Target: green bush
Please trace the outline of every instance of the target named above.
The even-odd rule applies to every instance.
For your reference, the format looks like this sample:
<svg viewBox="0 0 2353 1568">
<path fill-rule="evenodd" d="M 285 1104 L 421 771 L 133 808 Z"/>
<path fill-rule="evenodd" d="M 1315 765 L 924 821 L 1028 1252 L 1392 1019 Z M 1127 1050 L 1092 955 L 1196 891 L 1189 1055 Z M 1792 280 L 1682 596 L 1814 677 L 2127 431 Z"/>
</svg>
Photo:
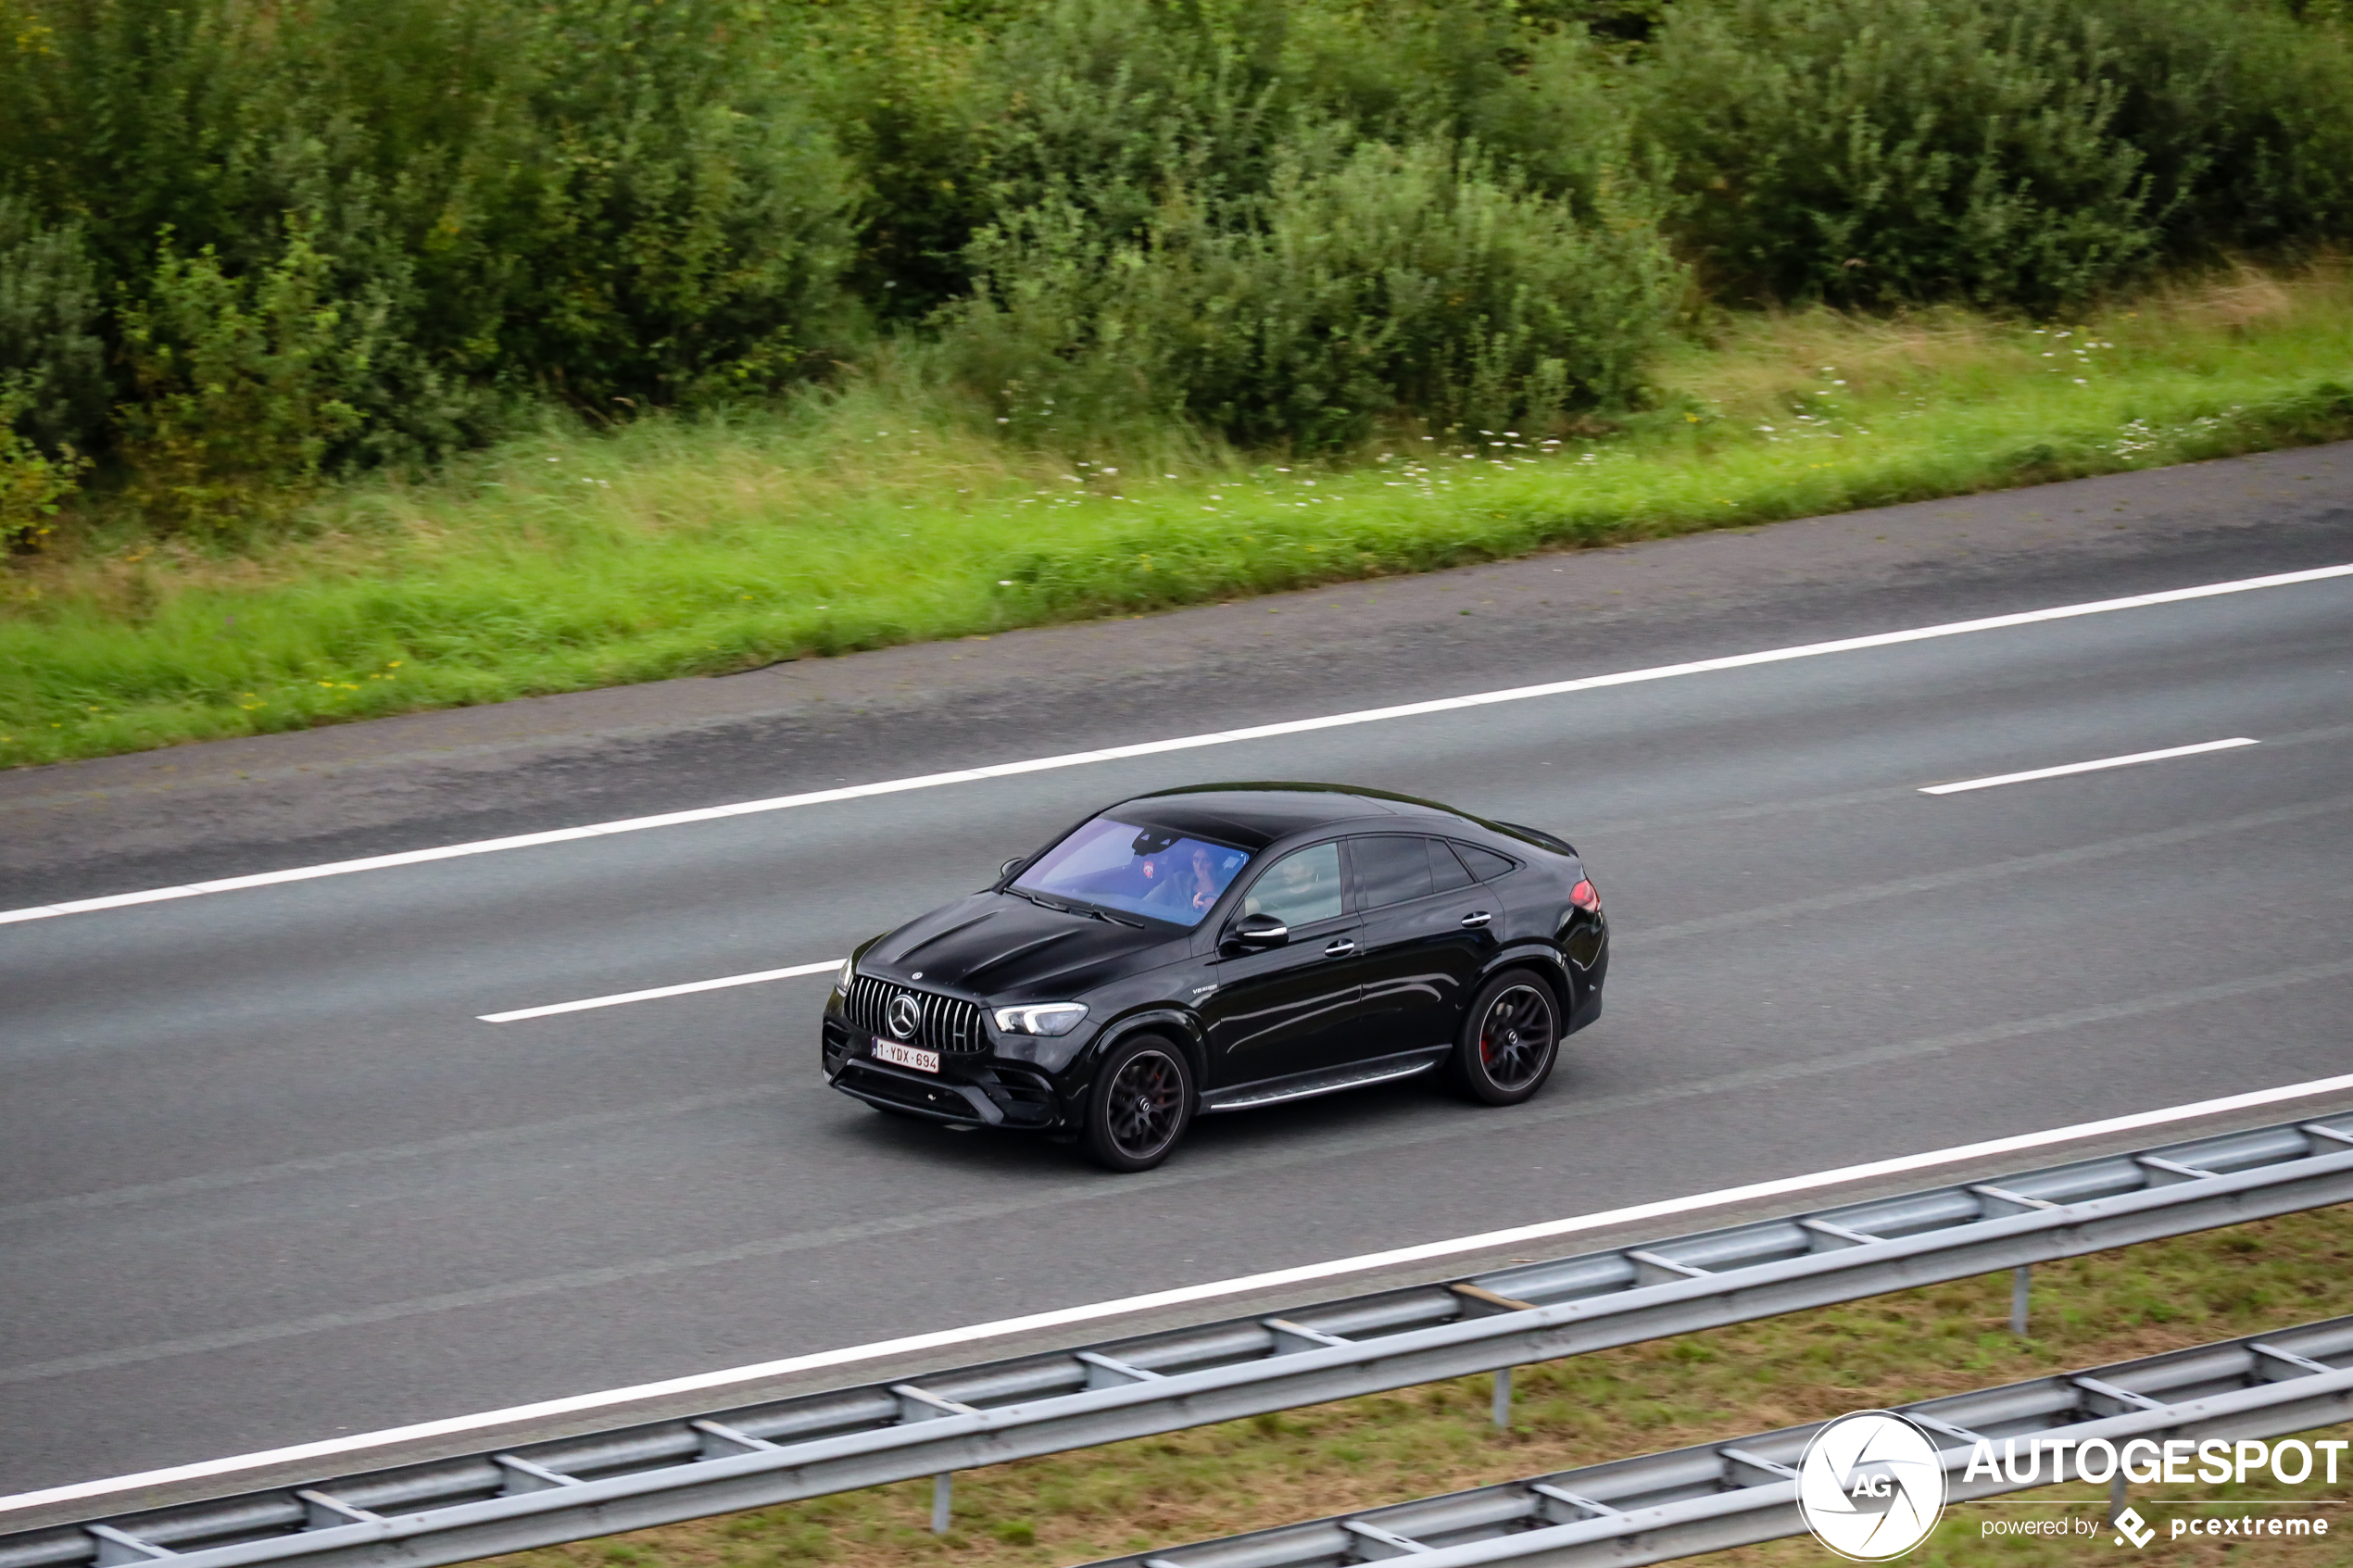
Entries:
<svg viewBox="0 0 2353 1568">
<path fill-rule="evenodd" d="M 2149 176 L 2161 250 L 2170 260 L 2203 261 L 2246 249 L 2291 254 L 2353 235 L 2353 53 L 2342 30 L 2299 24 L 2284 11 L 2216 0 L 2120 0 L 2107 11 L 2114 31 L 2120 94 L 2114 132 L 2141 152 Z"/>
<path fill-rule="evenodd" d="M 1038 0 L 1038 4 L 948 7 L 957 17 L 983 12 L 976 25 L 942 27 L 939 6 L 911 0 L 871 0 L 816 12 L 815 47 L 827 63 L 812 83 L 872 188 L 862 285 L 868 303 L 888 317 L 913 322 L 971 291 L 975 236 L 1051 202 L 1071 206 L 1106 241 L 1138 239 L 1152 222 L 1171 178 L 1221 199 L 1265 194 L 1283 148 L 1317 125 L 1347 124 L 1366 139 L 1399 144 L 1433 138 L 1478 143 L 1543 194 L 1572 200 L 1585 218 L 1604 177 L 1622 180 L 1623 114 L 1609 92 L 1607 63 L 1576 20 L 1536 11 L 1592 12 L 1610 23 L 1655 7 L 1655 0 L 1520 8 L 1478 0 L 1365 7 L 1302 0 L 1240 7 L 1164 0 Z"/>
<path fill-rule="evenodd" d="M 268 292 L 286 258 L 290 221 L 306 234 L 305 287 L 351 333 L 366 322 L 367 354 L 339 361 L 334 429 L 266 449 L 299 458 L 286 473 L 434 455 L 481 437 L 515 394 L 554 396 L 602 415 L 761 391 L 797 377 L 846 331 L 840 279 L 853 254 L 857 180 L 807 106 L 786 31 L 758 0 L 299 0 L 261 7 L 212 0 L 0 0 L 0 193 L 57 234 L 79 223 L 102 293 L 122 302 L 106 334 L 116 355 L 111 400 L 182 399 L 144 420 L 132 445 L 152 454 L 161 427 L 188 430 L 190 392 L 155 366 L 177 305 L 156 290 L 214 284 L 154 261 L 160 234 L 224 288 Z M 9 275 L 7 235 L 0 232 L 0 292 Z"/>
<path fill-rule="evenodd" d="M 1531 194 L 1475 148 L 1345 143 L 1332 127 L 1284 149 L 1265 194 L 1227 198 L 1174 180 L 1137 239 L 1112 239 L 1076 201 L 1051 198 L 984 232 L 973 246 L 981 282 L 971 301 L 949 312 L 945 345 L 950 363 L 1014 426 L 1077 434 L 1122 420 L 1186 418 L 1245 442 L 1326 445 L 1354 439 L 1380 416 L 1415 415 L 1439 424 L 1544 422 L 1572 407 L 1626 403 L 1638 394 L 1645 362 L 1665 333 L 1680 280 L 1642 212 L 1629 206 L 1605 223 L 1579 224 L 1564 207 Z"/>
<path fill-rule="evenodd" d="M 384 348 L 385 312 L 334 298 L 326 288 L 328 265 L 302 227 L 293 227 L 281 257 L 255 277 L 230 278 L 209 245 L 192 257 L 173 254 L 170 233 L 143 300 L 123 312 L 123 337 L 137 395 L 125 410 L 125 454 L 136 472 L 140 498 L 153 520 L 191 532 L 216 534 L 232 531 L 257 506 L 296 494 L 318 477 L 333 451 L 365 422 L 348 394 L 368 380 L 371 360 Z"/>
<path fill-rule="evenodd" d="M 1627 160 L 1624 109 L 1612 87 L 1625 77 L 1624 62 L 1592 45 L 1581 24 L 1531 25 L 1530 11 L 1466 0 L 1440 0 L 1436 5 L 1385 7 L 1360 14 L 1301 8 L 1286 40 L 1286 76 L 1302 100 L 1325 118 L 1340 119 L 1379 140 L 1401 144 L 1435 134 L 1478 144 L 1516 169 L 1536 191 L 1571 202 L 1581 217 L 1591 217 L 1604 182 L 1622 182 Z M 1562 9 L 1609 11 L 1615 7 L 1578 6 Z"/>
<path fill-rule="evenodd" d="M 23 202 L 0 194 L 0 399 L 6 399 L 10 414 L 0 420 L 0 431 L 11 430 L 54 452 L 78 443 L 88 445 L 100 436 L 108 404 L 104 345 L 96 333 L 101 316 L 96 275 L 82 249 L 82 226 L 71 221 L 47 230 L 37 225 Z"/>
<path fill-rule="evenodd" d="M 78 488 L 82 471 L 90 465 L 69 443 L 59 442 L 53 451 L 45 451 L 20 432 L 19 425 L 26 422 L 32 399 L 23 392 L 0 392 L 0 552 L 19 552 L 37 547 L 51 530 L 61 503 Z"/>
<path fill-rule="evenodd" d="M 1396 416 L 1485 426 L 1634 400 L 1684 281 L 1660 234 L 1722 295 L 1870 306 L 1942 296 L 2050 310 L 2172 261 L 2311 249 L 2353 236 L 2353 60 L 2335 0 L 0 0 L 0 395 L 17 392 L 12 435 L 72 475 L 83 451 L 170 526 L 218 535 L 329 474 L 433 462 L 550 401 L 604 422 L 652 407 L 709 408 L 877 361 L 941 367 L 1026 438 L 1174 419 L 1250 443 L 1331 445 Z"/>
<path fill-rule="evenodd" d="M 2353 156 L 2353 76 L 2342 41 L 2262 6 L 2190 0 L 1679 0 L 1637 73 L 1643 141 L 1674 165 L 1680 236 L 1713 280 L 1752 295 L 1869 305 L 1942 296 L 2045 309 L 2127 281 L 2161 260 L 2210 257 L 2228 248 L 2308 243 L 2347 233 Z"/>
<path fill-rule="evenodd" d="M 1644 132 L 1672 159 L 1683 202 L 1680 231 L 1712 279 L 1775 297 L 1866 304 L 1956 295 L 1977 302 L 2045 304 L 2082 295 L 2148 263 L 2157 244 L 2145 157 L 2113 132 L 2120 101 L 2113 35 L 2094 9 L 2072 0 L 1684 0 L 1666 19 L 1642 86 Z"/>
<path fill-rule="evenodd" d="M 1134 237 L 1150 222 L 1173 173 L 1223 194 L 1262 191 L 1297 106 L 1281 82 L 1282 40 L 1295 7 L 1191 5 L 1179 0 L 1037 0 L 966 31 L 942 32 L 936 6 L 914 0 L 874 0 L 822 15 L 815 32 L 831 69 L 812 82 L 874 189 L 864 296 L 883 315 L 913 323 L 968 294 L 974 282 L 972 242 L 980 232 L 1052 202 L 1074 210 L 1103 239 Z"/>
</svg>

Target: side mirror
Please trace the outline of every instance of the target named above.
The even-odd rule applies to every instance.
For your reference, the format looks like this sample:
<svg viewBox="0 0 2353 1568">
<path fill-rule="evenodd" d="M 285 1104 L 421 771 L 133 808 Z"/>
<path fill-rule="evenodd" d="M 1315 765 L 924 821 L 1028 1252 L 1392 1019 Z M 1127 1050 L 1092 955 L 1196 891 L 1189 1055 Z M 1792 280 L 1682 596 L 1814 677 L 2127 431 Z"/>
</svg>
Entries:
<svg viewBox="0 0 2353 1568">
<path fill-rule="evenodd" d="M 1004 861 L 1000 868 L 1000 881 L 1009 877 L 1026 863 L 1028 857 L 1014 857 Z"/>
<path fill-rule="evenodd" d="M 1290 936 L 1288 927 L 1276 917 L 1262 912 L 1243 916 L 1227 928 L 1226 939 L 1227 944 L 1252 949 L 1271 948 L 1286 945 Z"/>
</svg>

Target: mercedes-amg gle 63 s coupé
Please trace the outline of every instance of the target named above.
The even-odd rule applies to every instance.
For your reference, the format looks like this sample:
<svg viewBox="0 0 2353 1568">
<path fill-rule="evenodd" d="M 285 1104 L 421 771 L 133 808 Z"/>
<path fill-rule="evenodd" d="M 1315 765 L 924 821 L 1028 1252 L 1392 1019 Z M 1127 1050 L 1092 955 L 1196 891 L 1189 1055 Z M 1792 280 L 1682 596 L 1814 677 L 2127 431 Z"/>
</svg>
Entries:
<svg viewBox="0 0 2353 1568">
<path fill-rule="evenodd" d="M 1198 786 L 1150 795 L 1112 807 L 1005 867 L 995 884 L 863 944 L 843 966 L 823 1017 L 823 1069 L 833 1085 L 881 1110 L 960 1127 L 991 1126 L 1077 1136 L 1100 1164 L 1131 1173 L 1159 1164 L 1196 1115 L 1258 1107 L 1441 1070 L 1463 1094 L 1491 1106 L 1522 1102 L 1545 1084 L 1564 1037 L 1598 1017 L 1608 954 L 1600 898 L 1572 846 L 1552 834 L 1375 790 L 1280 784 Z"/>
</svg>

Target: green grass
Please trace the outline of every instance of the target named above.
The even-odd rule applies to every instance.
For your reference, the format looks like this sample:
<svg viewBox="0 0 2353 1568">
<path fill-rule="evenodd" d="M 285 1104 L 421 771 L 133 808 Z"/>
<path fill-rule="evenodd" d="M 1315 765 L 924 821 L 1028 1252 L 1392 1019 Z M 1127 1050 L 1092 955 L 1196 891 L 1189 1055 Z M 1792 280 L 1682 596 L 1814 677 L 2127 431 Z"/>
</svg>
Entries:
<svg viewBox="0 0 2353 1568">
<path fill-rule="evenodd" d="M 1738 319 L 1662 368 L 1662 407 L 1614 425 L 1513 433 L 1397 432 L 1343 461 L 1313 463 L 1222 450 L 1173 433 L 1160 446 L 1044 455 L 1002 442 L 969 413 L 878 373 L 795 407 L 693 421 L 651 418 L 608 435 L 554 424 L 425 483 L 355 484 L 315 500 L 286 533 L 233 555 L 88 526 L 82 546 L 14 563 L 0 578 L 0 763 L 18 765 L 673 676 L 1395 573 L 2353 436 L 2353 279 L 2331 268 L 2281 281 L 2248 272 L 2042 329 L 1947 312 L 1885 321 L 1826 315 Z"/>
<path fill-rule="evenodd" d="M 786 1568 L 822 1563 L 846 1568 L 1034 1568 L 1155 1548 L 1624 1457 L 2091 1366 L 2322 1318 L 2353 1310 L 2353 1210 L 2337 1208 L 2038 1267 L 2030 1337 L 2007 1332 L 2008 1273 L 1518 1369 L 1513 1429 L 1490 1427 L 1485 1375 L 959 1474 L 952 1532 L 928 1534 L 929 1484 L 903 1484 L 513 1556 L 503 1568 Z M 2078 1541 L 1980 1540 L 1980 1520 L 2029 1509 L 1960 1504 L 1906 1564 L 2002 1562 L 2033 1568 L 2086 1549 Z M 2353 1554 L 2353 1472 L 2340 1469 L 2340 1485 L 2291 1488 L 2294 1500 L 2334 1499 L 2329 1539 L 2236 1544 L 2231 1561 L 2341 1564 Z M 1802 1538 L 1718 1555 L 1729 1564 L 1820 1564 L 1826 1555 Z M 2195 1486 L 2134 1490 L 2139 1506 L 2177 1495 L 2240 1500 L 2267 1494 Z M 2104 1488 L 2073 1486 L 2027 1494 L 2041 1499 L 2104 1497 Z M 2187 1541 L 2148 1552 L 2168 1564 L 2191 1560 Z"/>
</svg>

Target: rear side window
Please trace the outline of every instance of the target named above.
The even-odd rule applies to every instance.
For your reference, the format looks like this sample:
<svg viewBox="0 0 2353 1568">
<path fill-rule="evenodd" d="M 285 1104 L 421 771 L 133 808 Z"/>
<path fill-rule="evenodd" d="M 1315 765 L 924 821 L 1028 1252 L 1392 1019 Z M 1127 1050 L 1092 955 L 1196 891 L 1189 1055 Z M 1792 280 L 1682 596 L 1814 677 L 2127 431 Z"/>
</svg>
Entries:
<svg viewBox="0 0 2353 1568">
<path fill-rule="evenodd" d="M 1353 838 L 1348 842 L 1360 909 L 1376 909 L 1424 897 L 1433 889 L 1428 842 L 1419 837 L 1386 835 Z"/>
<path fill-rule="evenodd" d="M 1453 847 L 1472 874 L 1481 881 L 1491 881 L 1515 869 L 1517 863 L 1504 856 L 1476 847 L 1455 844 Z"/>
<path fill-rule="evenodd" d="M 1446 892 L 1470 885 L 1475 879 L 1466 869 L 1449 844 L 1441 840 L 1429 840 L 1428 845 L 1434 892 Z"/>
</svg>

